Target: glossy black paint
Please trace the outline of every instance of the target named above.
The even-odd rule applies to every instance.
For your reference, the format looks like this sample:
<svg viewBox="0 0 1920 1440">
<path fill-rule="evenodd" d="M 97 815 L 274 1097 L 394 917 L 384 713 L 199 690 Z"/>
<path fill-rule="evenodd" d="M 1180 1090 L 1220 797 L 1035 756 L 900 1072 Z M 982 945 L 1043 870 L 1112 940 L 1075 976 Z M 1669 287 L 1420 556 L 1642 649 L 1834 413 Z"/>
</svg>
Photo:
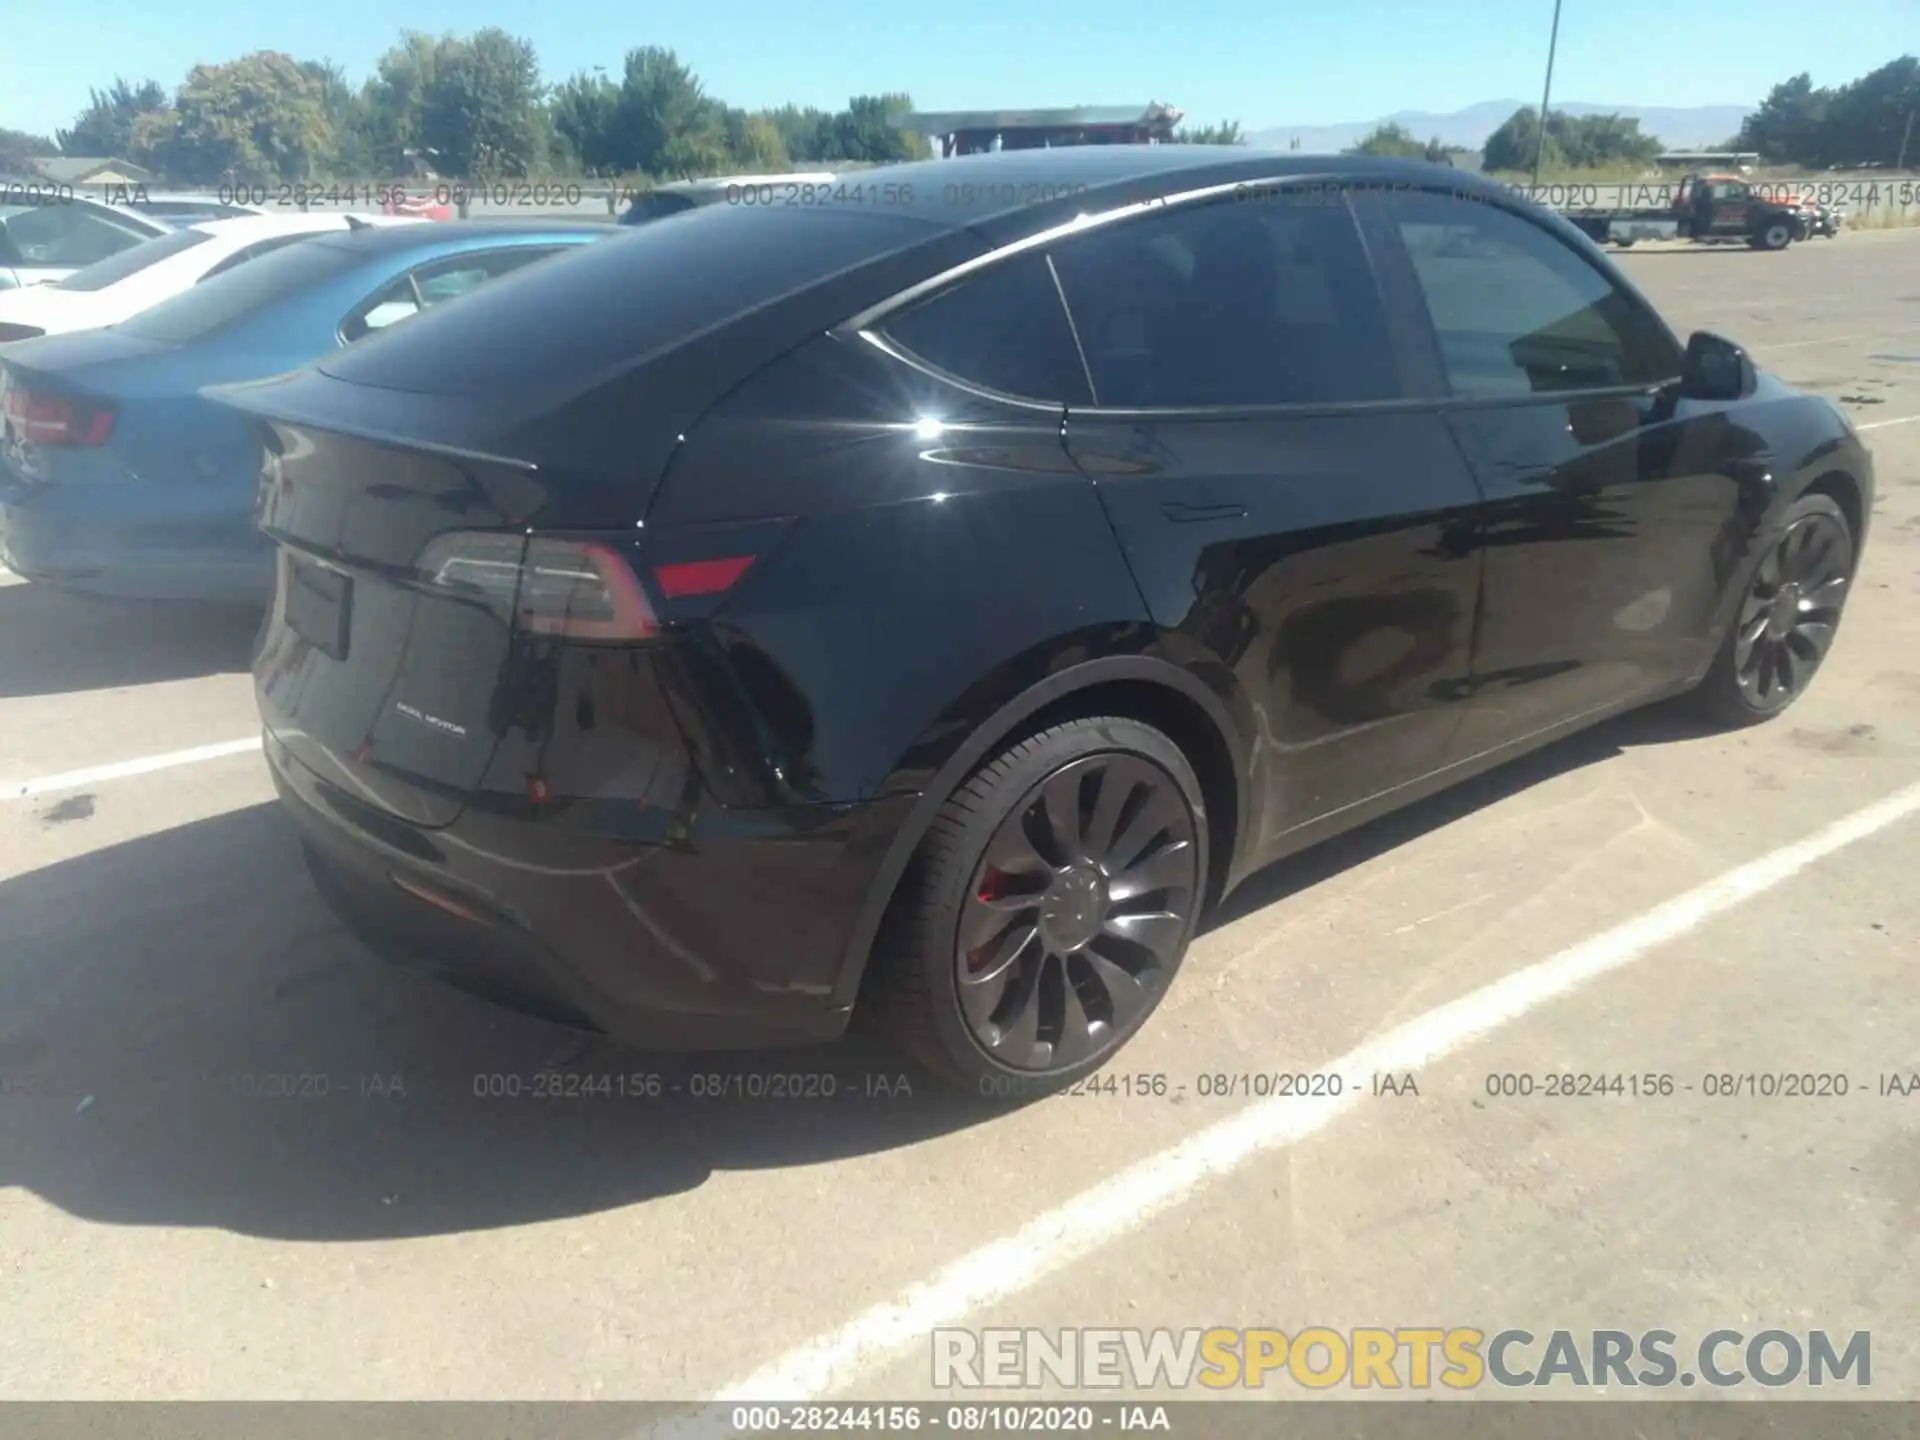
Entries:
<svg viewBox="0 0 1920 1440">
<path fill-rule="evenodd" d="M 373 354 L 228 394 L 271 429 L 260 521 L 282 547 L 282 586 L 255 668 L 271 763 L 330 898 L 387 952 L 648 1046 L 694 1047 L 826 1038 L 844 1026 L 888 902 L 935 810 L 975 766 L 1023 729 L 1094 705 L 1148 717 L 1186 748 L 1206 788 L 1216 893 L 1272 859 L 1617 710 L 1682 688 L 1707 668 L 1769 517 L 1812 484 L 1844 492 L 1863 533 L 1873 479 L 1866 451 L 1833 409 L 1765 378 L 1740 402 L 1689 395 L 1677 382 L 1638 392 L 1461 402 L 1447 393 L 1428 337 L 1400 318 L 1390 339 L 1400 394 L 1388 402 L 1197 412 L 1116 411 L 994 392 L 935 373 L 844 321 L 930 277 L 1089 213 L 1192 189 L 1349 171 L 1367 183 L 1475 185 L 1422 167 L 1104 148 L 986 156 L 901 168 L 918 199 L 881 214 L 745 215 L 720 206 L 642 228 L 412 322 Z M 439 536 L 476 529 L 515 553 L 530 537 L 589 536 L 620 554 L 652 590 L 662 633 L 638 646 L 565 642 L 515 629 L 505 610 L 430 587 L 420 560 Z M 289 626 L 305 565 L 352 581 L 336 650 Z M 725 595 L 671 599 L 651 576 L 660 565 L 730 556 L 753 563 Z M 674 290 L 734 284 L 731 301 L 660 313 L 608 285 Z M 1564 221 L 1524 212 L 1635 296 L 1609 262 Z M 1405 271 L 1375 254 L 1390 313 L 1405 318 Z M 621 355 L 619 324 L 682 331 Z M 1016 199 L 1047 176 L 1084 187 L 1063 198 Z M 569 350 L 567 325 L 603 326 Z"/>
</svg>

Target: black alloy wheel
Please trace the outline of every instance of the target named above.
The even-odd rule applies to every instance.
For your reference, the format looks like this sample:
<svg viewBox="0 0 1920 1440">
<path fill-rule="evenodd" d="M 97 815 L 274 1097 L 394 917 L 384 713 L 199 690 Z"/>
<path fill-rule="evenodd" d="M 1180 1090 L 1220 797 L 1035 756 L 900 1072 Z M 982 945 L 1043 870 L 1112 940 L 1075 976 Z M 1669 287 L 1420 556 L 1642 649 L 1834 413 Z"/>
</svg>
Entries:
<svg viewBox="0 0 1920 1440">
<path fill-rule="evenodd" d="M 1013 1069 L 1032 1072 L 1070 1066 L 1092 1057 L 1134 1026 L 1165 987 L 1185 944 L 1198 871 L 1194 816 L 1170 775 L 1137 755 L 1109 752 L 1072 761 L 1029 791 L 994 832 L 963 904 L 955 949 L 955 984 L 970 1031 L 983 1050 Z"/>
<path fill-rule="evenodd" d="M 1723 646 L 1699 693 L 1709 712 L 1726 723 L 1747 723 L 1779 713 L 1804 693 L 1830 650 L 1853 576 L 1855 544 L 1844 514 L 1830 497 L 1806 496 L 1789 508 L 1754 570 Z"/>
<path fill-rule="evenodd" d="M 1841 519 L 1816 512 L 1796 520 L 1764 558 L 1743 601 L 1735 632 L 1735 673 L 1741 689 L 1756 710 L 1780 708 L 1804 688 L 1830 648 L 1850 578 L 1852 544 Z"/>
<path fill-rule="evenodd" d="M 900 943 L 877 959 L 880 1006 L 893 1037 L 931 1069 L 988 1095 L 1037 1096 L 1099 1067 L 1137 1030 L 1165 994 L 1193 934 L 1207 875 L 1205 812 L 1194 771 L 1173 741 L 1154 728 L 1124 717 L 1095 717 L 1050 728 L 1009 748 L 982 768 L 946 803 L 930 830 L 904 899 Z"/>
</svg>

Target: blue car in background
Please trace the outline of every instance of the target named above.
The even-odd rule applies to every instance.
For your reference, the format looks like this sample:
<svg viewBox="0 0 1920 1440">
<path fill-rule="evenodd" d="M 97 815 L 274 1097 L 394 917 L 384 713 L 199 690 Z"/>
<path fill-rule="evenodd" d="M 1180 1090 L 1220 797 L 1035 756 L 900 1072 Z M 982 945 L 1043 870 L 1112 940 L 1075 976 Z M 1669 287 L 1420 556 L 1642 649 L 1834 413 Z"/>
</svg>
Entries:
<svg viewBox="0 0 1920 1440">
<path fill-rule="evenodd" d="M 200 389 L 287 372 L 537 260 L 618 232 L 610 225 L 475 221 L 367 226 L 300 241 L 227 271 L 116 326 L 0 345 L 0 559 L 24 578 L 110 596 L 265 604 L 274 588 L 274 551 L 253 525 L 262 454 L 258 433 L 242 414 L 202 398 Z"/>
</svg>

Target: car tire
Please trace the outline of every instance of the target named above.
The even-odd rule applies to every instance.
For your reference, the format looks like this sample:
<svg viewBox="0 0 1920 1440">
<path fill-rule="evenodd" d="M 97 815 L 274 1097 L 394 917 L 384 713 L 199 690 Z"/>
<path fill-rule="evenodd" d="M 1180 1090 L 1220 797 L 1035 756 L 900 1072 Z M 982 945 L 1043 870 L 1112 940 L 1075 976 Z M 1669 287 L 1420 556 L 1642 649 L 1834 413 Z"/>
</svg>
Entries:
<svg viewBox="0 0 1920 1440">
<path fill-rule="evenodd" d="M 1735 728 L 1770 720 L 1802 696 L 1831 650 L 1853 579 L 1858 545 L 1842 508 L 1827 495 L 1805 495 L 1783 511 L 1758 549 L 1759 558 L 1743 580 L 1740 601 L 1708 672 L 1690 697 L 1697 712 L 1722 727 Z"/>
<path fill-rule="evenodd" d="M 980 766 L 939 809 L 902 880 L 870 968 L 869 1011 L 882 1035 L 950 1084 L 987 1096 L 1022 1098 L 1047 1094 L 1103 1066 L 1153 1013 L 1183 961 L 1207 889 L 1207 826 L 1203 795 L 1193 767 L 1174 740 L 1141 720 L 1108 715 L 1067 721 L 1020 739 Z"/>
<path fill-rule="evenodd" d="M 1786 221 L 1775 221 L 1767 224 L 1753 234 L 1751 242 L 1755 248 L 1768 251 L 1777 251 L 1786 249 L 1793 239 L 1792 228 Z"/>
</svg>

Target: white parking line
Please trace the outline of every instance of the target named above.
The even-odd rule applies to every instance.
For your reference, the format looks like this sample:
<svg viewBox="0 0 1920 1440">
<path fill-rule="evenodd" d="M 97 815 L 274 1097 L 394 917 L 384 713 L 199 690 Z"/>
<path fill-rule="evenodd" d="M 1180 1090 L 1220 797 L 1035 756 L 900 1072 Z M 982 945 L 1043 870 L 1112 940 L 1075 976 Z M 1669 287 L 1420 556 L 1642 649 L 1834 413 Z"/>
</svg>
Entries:
<svg viewBox="0 0 1920 1440">
<path fill-rule="evenodd" d="M 1400 1072 L 1436 1062 L 1537 1008 L 1626 965 L 1791 877 L 1812 864 L 1920 811 L 1918 782 L 1811 835 L 1762 856 L 1606 931 L 1402 1025 L 1317 1069 L 1345 1074 L 1348 1083 L 1339 1097 L 1281 1098 L 1259 1102 L 1138 1163 L 1041 1215 L 1017 1232 L 959 1258 L 937 1275 L 781 1357 L 724 1390 L 704 1409 L 649 1433 L 703 1433 L 722 1417 L 722 1407 L 754 1401 L 805 1401 L 846 1389 L 932 1330 L 1032 1288 L 1042 1279 L 1189 1198 L 1207 1182 L 1319 1132 L 1363 1096 L 1371 1072 Z"/>
<path fill-rule="evenodd" d="M 1865 431 L 1910 423 L 1920 419 L 1920 415 L 1909 416 L 1877 421 L 1855 426 L 1856 430 Z"/>
<path fill-rule="evenodd" d="M 260 749 L 262 740 L 255 736 L 52 775 L 24 781 L 0 782 L 0 800 L 17 800 L 57 791 L 74 789 L 111 780 L 169 769 Z"/>
</svg>

